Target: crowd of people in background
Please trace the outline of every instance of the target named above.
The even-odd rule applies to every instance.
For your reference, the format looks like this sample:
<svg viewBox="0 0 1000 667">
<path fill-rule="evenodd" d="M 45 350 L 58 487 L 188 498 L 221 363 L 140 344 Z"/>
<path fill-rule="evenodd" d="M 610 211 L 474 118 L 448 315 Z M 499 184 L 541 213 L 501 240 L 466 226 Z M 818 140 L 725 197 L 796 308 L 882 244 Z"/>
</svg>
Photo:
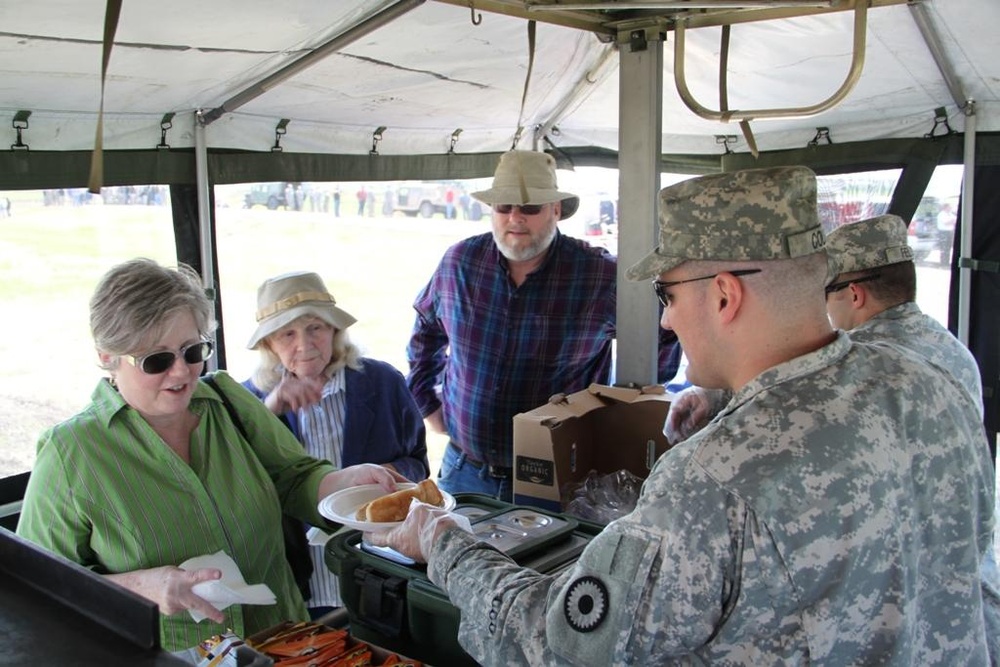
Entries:
<svg viewBox="0 0 1000 667">
<path fill-rule="evenodd" d="M 118 186 L 101 188 L 101 195 L 95 195 L 84 188 L 64 188 L 49 190 L 43 190 L 43 205 L 48 206 L 59 206 L 68 205 L 79 206 L 97 203 L 116 205 L 163 205 L 169 201 L 167 185 L 147 185 L 145 186 Z"/>
<path fill-rule="evenodd" d="M 433 206 L 433 213 L 448 219 L 478 220 L 482 214 L 465 187 L 461 185 L 431 185 L 419 186 L 423 193 L 416 202 L 406 203 L 406 193 L 410 188 L 395 183 L 376 186 L 361 183 L 353 193 L 356 203 L 355 216 L 360 217 L 391 217 L 396 213 L 429 217 L 419 205 L 424 200 L 430 201 Z M 341 217 L 341 207 L 344 195 L 341 184 L 283 183 L 263 183 L 251 185 L 250 192 L 244 196 L 243 207 L 248 209 L 258 206 L 287 211 L 322 213 L 331 213 L 336 217 Z"/>
<path fill-rule="evenodd" d="M 259 205 L 274 210 L 331 214 L 341 218 L 344 193 L 340 184 L 282 183 L 251 185 L 251 192 L 244 196 L 242 206 L 249 209 Z M 95 195 L 85 188 L 62 188 L 42 191 L 43 206 L 79 206 L 95 204 L 126 205 L 165 205 L 169 200 L 169 185 L 149 185 L 145 186 L 112 186 L 102 188 L 100 195 Z M 369 185 L 361 184 L 355 192 L 356 215 L 360 217 L 390 217 L 398 212 L 415 213 L 397 205 L 400 196 L 394 183 L 380 187 L 380 193 Z M 447 219 L 478 220 L 481 214 L 473 210 L 474 202 L 466 188 L 459 185 L 449 185 L 441 188 L 435 197 L 435 212 Z M 0 196 L 0 218 L 12 216 L 12 204 L 9 198 Z M 223 200 L 217 205 L 228 206 Z"/>
</svg>

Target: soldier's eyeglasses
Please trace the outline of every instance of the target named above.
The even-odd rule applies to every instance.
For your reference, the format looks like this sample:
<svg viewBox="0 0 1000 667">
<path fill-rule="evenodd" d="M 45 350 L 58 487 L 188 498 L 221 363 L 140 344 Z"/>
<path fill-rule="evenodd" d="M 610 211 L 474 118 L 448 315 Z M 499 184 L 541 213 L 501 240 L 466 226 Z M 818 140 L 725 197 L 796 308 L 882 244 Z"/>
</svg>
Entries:
<svg viewBox="0 0 1000 667">
<path fill-rule="evenodd" d="M 661 304 L 665 307 L 670 307 L 670 299 L 667 290 L 681 284 L 711 279 L 717 277 L 719 273 L 677 281 L 664 281 L 654 280 L 652 283 L 654 291 Z M 742 276 L 749 275 L 761 272 L 761 269 L 745 269 L 725 272 L 737 277 Z"/>
<path fill-rule="evenodd" d="M 493 209 L 500 214 L 509 214 L 516 208 L 520 210 L 525 215 L 536 215 L 542 211 L 544 204 L 527 204 L 523 205 L 501 204 L 493 205 Z"/>
<path fill-rule="evenodd" d="M 182 357 L 187 364 L 196 364 L 201 363 L 211 358 L 214 352 L 214 344 L 209 341 L 201 341 L 181 348 L 177 353 L 170 351 L 160 351 L 139 357 L 124 355 L 126 360 L 144 373 L 152 375 L 161 374 L 170 369 L 174 364 L 178 356 Z"/>
<path fill-rule="evenodd" d="M 861 277 L 840 282 L 832 283 L 825 287 L 825 293 L 827 296 L 833 293 L 844 290 L 852 284 L 867 282 L 878 279 L 881 274 L 875 273 Z"/>
</svg>

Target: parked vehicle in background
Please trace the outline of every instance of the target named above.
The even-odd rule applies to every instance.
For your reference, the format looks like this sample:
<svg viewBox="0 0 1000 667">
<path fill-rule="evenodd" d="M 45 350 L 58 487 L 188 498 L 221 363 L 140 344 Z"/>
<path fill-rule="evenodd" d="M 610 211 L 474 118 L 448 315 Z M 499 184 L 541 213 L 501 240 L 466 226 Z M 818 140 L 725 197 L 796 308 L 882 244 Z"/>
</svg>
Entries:
<svg viewBox="0 0 1000 667">
<path fill-rule="evenodd" d="M 451 191 L 451 219 L 457 219 L 467 216 L 468 220 L 478 221 L 489 211 L 489 207 L 473 199 L 468 200 L 467 213 L 461 205 L 462 197 L 464 191 L 461 185 L 450 183 L 423 182 L 403 185 L 397 188 L 393 211 L 402 213 L 411 217 L 431 218 L 437 213 L 448 219 L 448 192 Z"/>
<path fill-rule="evenodd" d="M 293 191 L 296 184 L 285 182 L 275 182 L 273 183 L 257 183 L 252 185 L 249 192 L 244 196 L 244 209 L 251 209 L 255 206 L 265 206 L 270 210 L 275 210 L 279 207 L 287 208 L 289 205 L 288 194 Z"/>
</svg>

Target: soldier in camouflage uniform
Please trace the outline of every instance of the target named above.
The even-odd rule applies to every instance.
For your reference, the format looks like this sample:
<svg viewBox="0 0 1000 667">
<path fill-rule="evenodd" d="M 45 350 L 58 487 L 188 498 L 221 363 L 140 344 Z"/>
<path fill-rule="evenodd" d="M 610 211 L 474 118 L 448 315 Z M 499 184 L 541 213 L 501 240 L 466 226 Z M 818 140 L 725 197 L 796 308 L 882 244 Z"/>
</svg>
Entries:
<svg viewBox="0 0 1000 667">
<path fill-rule="evenodd" d="M 659 278 L 654 286 L 665 307 L 661 324 L 675 331 L 689 357 L 692 382 L 734 392 L 733 398 L 706 427 L 662 456 L 651 471 L 635 510 L 595 535 L 574 566 L 560 575 L 544 575 L 521 567 L 456 526 L 446 512 L 418 506 L 398 529 L 368 538 L 428 561 L 428 575 L 461 610 L 459 641 L 480 663 L 504 665 L 800 664 L 979 665 L 988 662 L 978 568 L 992 535 L 993 475 L 978 415 L 955 384 L 940 382 L 933 369 L 890 346 L 855 343 L 829 324 L 822 293 L 827 271 L 813 172 L 801 167 L 746 171 L 701 177 L 663 189 L 660 196 L 660 246 L 627 272 L 631 280 Z"/>
<path fill-rule="evenodd" d="M 912 352 L 936 367 L 950 380 L 958 382 L 982 416 L 983 408 L 981 375 L 975 358 L 966 347 L 935 319 L 923 313 L 916 303 L 916 271 L 912 251 L 907 242 L 907 227 L 902 219 L 894 215 L 884 215 L 839 227 L 827 237 L 827 251 L 831 284 L 826 287 L 828 313 L 834 326 L 849 331 L 852 340 L 864 342 L 889 342 Z M 983 564 L 983 595 L 992 665 L 1000 658 L 1000 577 L 992 548 Z"/>
<path fill-rule="evenodd" d="M 975 358 L 967 348 L 936 320 L 922 312 L 916 302 L 916 271 L 904 221 L 896 215 L 884 215 L 878 217 L 844 225 L 832 232 L 827 240 L 831 284 L 826 287 L 827 309 L 833 325 L 850 332 L 852 340 L 865 342 L 885 341 L 902 346 L 954 377 L 962 386 L 981 413 L 983 409 L 981 376 Z"/>
</svg>

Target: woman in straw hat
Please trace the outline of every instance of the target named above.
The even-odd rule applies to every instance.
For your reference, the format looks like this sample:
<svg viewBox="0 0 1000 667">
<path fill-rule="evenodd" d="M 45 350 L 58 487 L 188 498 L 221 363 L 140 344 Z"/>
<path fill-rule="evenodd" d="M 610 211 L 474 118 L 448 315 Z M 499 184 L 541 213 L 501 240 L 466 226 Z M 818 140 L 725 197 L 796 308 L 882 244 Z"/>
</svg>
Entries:
<svg viewBox="0 0 1000 667">
<path fill-rule="evenodd" d="M 318 501 L 333 492 L 361 484 L 378 483 L 389 492 L 402 477 L 380 466 L 366 465 L 340 470 L 305 453 L 292 435 L 253 397 L 223 371 L 212 376 L 218 390 L 230 403 L 240 423 L 234 421 L 219 394 L 198 379 L 213 352 L 214 306 L 206 296 L 198 275 L 188 267 L 167 268 L 147 259 L 135 259 L 112 268 L 100 281 L 90 302 L 90 321 L 100 365 L 110 377 L 100 380 L 86 409 L 42 435 L 18 527 L 19 534 L 51 551 L 103 575 L 159 606 L 161 644 L 169 651 L 186 651 L 206 638 L 229 630 L 243 637 L 288 620 L 307 620 L 307 609 L 282 552 L 281 512 L 319 523 Z M 273 605 L 232 605 L 220 611 L 192 589 L 197 584 L 221 578 L 217 568 L 179 569 L 188 559 L 222 551 L 233 559 L 247 584 L 266 584 L 277 598 Z M 208 618 L 197 624 L 188 610 Z"/>
<path fill-rule="evenodd" d="M 319 275 L 312 272 L 294 272 L 267 279 L 258 289 L 257 327 L 247 346 L 260 352 L 258 368 L 244 384 L 286 425 L 312 456 L 332 462 L 337 468 L 363 463 L 378 463 L 414 481 L 425 479 L 429 474 L 424 423 L 399 371 L 386 362 L 362 357 L 358 348 L 351 342 L 347 329 L 357 320 L 338 306 Z M 311 613 L 315 618 L 341 605 L 336 578 L 325 565 L 322 546 L 312 546 L 312 575 L 303 582 Z M 300 538 L 298 550 L 305 551 Z"/>
</svg>

